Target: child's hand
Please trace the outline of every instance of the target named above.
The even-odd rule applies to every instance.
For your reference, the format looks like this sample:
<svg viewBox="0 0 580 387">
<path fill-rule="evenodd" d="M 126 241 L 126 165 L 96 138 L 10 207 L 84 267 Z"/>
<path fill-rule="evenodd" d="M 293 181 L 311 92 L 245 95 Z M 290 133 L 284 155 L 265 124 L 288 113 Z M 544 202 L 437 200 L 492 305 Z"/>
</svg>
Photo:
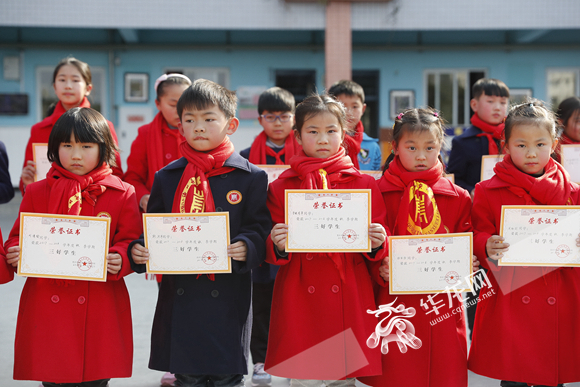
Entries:
<svg viewBox="0 0 580 387">
<path fill-rule="evenodd" d="M 141 199 L 139 204 L 142 210 L 145 212 L 147 211 L 147 207 L 150 196 L 149 194 L 145 194 L 147 195 L 143 195 L 143 196 Z"/>
<path fill-rule="evenodd" d="M 34 177 L 36 173 L 35 162 L 30 160 L 26 163 L 28 164 L 23 168 L 21 178 L 23 182 L 24 186 L 28 185 L 34 182 Z"/>
<path fill-rule="evenodd" d="M 239 241 L 229 245 L 227 249 L 228 256 L 229 256 L 233 259 L 238 261 L 245 262 L 247 259 L 247 246 L 245 242 L 243 241 Z"/>
<path fill-rule="evenodd" d="M 385 282 L 388 282 L 389 280 L 389 257 L 385 257 L 383 260 L 382 264 L 379 269 L 379 273 Z"/>
<path fill-rule="evenodd" d="M 122 258 L 120 254 L 116 253 L 109 253 L 106 258 L 107 260 L 107 269 L 110 274 L 116 274 L 121 270 L 122 264 Z"/>
<path fill-rule="evenodd" d="M 472 267 L 473 273 L 477 272 L 480 268 L 480 263 L 476 256 L 474 255 L 473 254 Z"/>
<path fill-rule="evenodd" d="M 284 252 L 287 238 L 288 230 L 288 226 L 285 224 L 277 223 L 273 228 L 271 232 L 271 239 L 277 248 L 279 252 Z"/>
<path fill-rule="evenodd" d="M 20 257 L 20 247 L 18 246 L 14 246 L 9 248 L 8 248 L 6 256 L 6 262 L 10 265 L 17 268 Z"/>
<path fill-rule="evenodd" d="M 133 260 L 136 264 L 145 264 L 149 259 L 149 253 L 148 249 L 138 243 L 135 243 L 132 248 L 131 251 L 132 256 Z"/>
<path fill-rule="evenodd" d="M 371 223 L 368 230 L 370 241 L 371 239 L 371 247 L 374 249 L 381 246 L 385 242 L 386 238 L 386 232 L 384 228 L 381 224 L 377 223 Z"/>
<path fill-rule="evenodd" d="M 503 257 L 503 254 L 509 250 L 508 247 L 511 246 L 507 243 L 504 244 L 505 238 L 497 235 L 493 235 L 487 240 L 486 247 L 486 251 L 489 258 L 496 261 Z"/>
</svg>

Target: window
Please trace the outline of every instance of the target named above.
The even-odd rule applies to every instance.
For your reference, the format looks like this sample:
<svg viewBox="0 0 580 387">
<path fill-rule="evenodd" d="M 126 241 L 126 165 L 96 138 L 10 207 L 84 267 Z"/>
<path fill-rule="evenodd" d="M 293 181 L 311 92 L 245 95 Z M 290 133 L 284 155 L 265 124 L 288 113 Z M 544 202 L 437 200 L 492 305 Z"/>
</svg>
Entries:
<svg viewBox="0 0 580 387">
<path fill-rule="evenodd" d="M 379 85 L 380 87 L 379 78 L 379 71 L 375 70 L 352 70 L 352 77 L 353 81 L 361 85 L 365 93 L 365 102 L 367 106 L 366 110 L 361 119 L 366 133 L 372 137 L 378 138 L 379 134 L 378 132 L 379 128 Z"/>
<path fill-rule="evenodd" d="M 443 118 L 452 126 L 465 126 L 469 125 L 471 114 L 470 106 L 471 92 L 472 85 L 479 79 L 485 76 L 485 70 L 462 70 L 447 69 L 443 70 L 428 70 L 425 72 L 426 100 L 426 104 L 441 111 Z"/>
<path fill-rule="evenodd" d="M 58 102 L 52 83 L 52 78 L 54 70 L 54 66 L 39 66 L 36 71 L 37 93 L 36 92 L 37 104 L 37 116 L 38 122 L 47 116 L 47 110 L 51 104 Z M 107 118 L 107 111 L 105 103 L 105 69 L 101 67 L 91 67 L 91 71 L 93 88 L 88 98 L 92 108 L 100 112 Z"/>
<path fill-rule="evenodd" d="M 560 104 L 566 98 L 580 95 L 580 68 L 571 68 L 555 69 L 547 69 L 547 94 L 548 100 L 555 112 Z"/>
<path fill-rule="evenodd" d="M 295 100 L 297 104 L 303 101 L 308 96 L 316 91 L 316 81 L 315 77 L 316 73 L 315 70 L 275 70 L 275 85 L 287 90 L 294 95 Z"/>
<path fill-rule="evenodd" d="M 206 79 L 214 82 L 228 89 L 229 89 L 230 77 L 230 73 L 228 68 L 172 68 L 170 69 L 166 69 L 165 73 L 168 74 L 173 73 L 177 73 L 182 74 L 188 77 L 192 82 L 198 79 Z"/>
</svg>

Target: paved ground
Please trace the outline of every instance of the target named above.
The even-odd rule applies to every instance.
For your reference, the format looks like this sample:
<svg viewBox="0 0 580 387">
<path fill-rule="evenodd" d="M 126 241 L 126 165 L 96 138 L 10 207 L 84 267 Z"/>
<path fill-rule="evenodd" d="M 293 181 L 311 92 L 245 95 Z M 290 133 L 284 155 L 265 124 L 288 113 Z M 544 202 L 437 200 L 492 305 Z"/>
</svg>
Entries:
<svg viewBox="0 0 580 387">
<path fill-rule="evenodd" d="M 111 387 L 158 387 L 162 373 L 147 369 L 150 340 L 150 332 L 157 295 L 157 287 L 154 282 L 144 280 L 143 276 L 134 274 L 125 278 L 130 293 L 133 316 L 135 350 L 133 372 L 133 377 L 126 379 L 115 379 L 110 383 Z M 20 295 L 24 282 L 23 278 L 17 277 L 13 282 L 0 286 L 1 311 L 0 316 L 0 387 L 39 386 L 39 382 L 12 381 L 13 350 L 17 311 Z M 17 197 L 7 204 L 0 205 L 0 227 L 5 240 L 18 213 L 18 208 L 21 198 L 17 192 Z M 469 372 L 469 387 L 499 387 L 499 381 L 479 376 Z M 274 378 L 273 387 L 281 387 L 288 386 L 287 379 Z M 580 382 L 568 386 L 580 387 Z M 252 386 L 248 380 L 245 385 Z M 358 386 L 365 386 L 359 382 Z"/>
</svg>

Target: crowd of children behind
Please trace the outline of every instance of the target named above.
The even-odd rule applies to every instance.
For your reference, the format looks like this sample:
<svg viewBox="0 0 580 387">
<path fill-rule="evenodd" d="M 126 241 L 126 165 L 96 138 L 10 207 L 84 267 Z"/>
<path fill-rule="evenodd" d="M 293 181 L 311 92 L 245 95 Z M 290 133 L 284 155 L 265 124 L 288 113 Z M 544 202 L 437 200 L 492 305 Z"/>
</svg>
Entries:
<svg viewBox="0 0 580 387">
<path fill-rule="evenodd" d="M 32 127 L 20 183 L 23 197 L 19 212 L 110 217 L 111 221 L 106 282 L 27 278 L 21 295 L 15 339 L 14 380 L 40 380 L 43 386 L 105 387 L 111 378 L 131 377 L 133 349 L 130 300 L 123 278 L 132 272 L 144 273 L 150 256 L 143 237 L 141 213 L 229 212 L 231 274 L 158 276 L 159 292 L 152 329 L 149 368 L 165 372 L 161 385 L 212 387 L 243 386 L 251 355 L 254 366 L 252 386 L 271 386 L 271 374 L 290 379 L 290 386 L 354 386 L 356 379 L 371 386 L 466 387 L 469 370 L 500 381 L 501 387 L 554 386 L 580 381 L 580 336 L 575 325 L 580 318 L 580 269 L 500 266 L 496 263 L 510 248 L 499 229 L 502 205 L 580 205 L 580 189 L 560 164 L 560 144 L 580 144 L 580 99 L 572 96 L 561 103 L 556 116 L 537 99 L 508 108 L 509 88 L 497 79 L 480 79 L 473 88 L 471 127 L 454 139 L 447 169 L 440 155 L 444 140 L 445 119 L 430 107 L 404 110 L 396 117 L 392 133 L 392 148 L 379 180 L 359 170 L 382 168 L 379 144 L 366 135 L 361 119 L 366 107 L 362 87 L 351 81 L 337 81 L 326 94 L 310 96 L 296 106 L 290 92 L 274 86 L 261 94 L 258 105 L 259 122 L 263 129 L 249 148 L 237 153 L 229 137 L 238 130 L 236 94 L 213 82 L 199 79 L 193 82 L 181 74 L 163 74 L 155 83 L 157 114 L 152 122 L 140 128 L 127 161 L 127 172 L 122 173 L 114 126 L 90 106 L 91 76 L 88 64 L 68 57 L 59 63 L 52 78 L 58 101 L 46 119 Z M 467 317 L 463 312 L 434 325 L 423 311 L 422 295 L 390 295 L 388 235 L 424 235 L 466 232 L 474 234 L 472 269 L 476 273 L 481 265 L 496 293 L 480 301 L 471 329 L 471 348 L 468 352 Z M 289 189 L 371 189 L 369 230 L 370 253 L 295 253 L 286 251 L 285 191 Z M 392 346 L 386 353 L 366 343 L 380 320 L 368 311 L 396 302 L 414 310 L 415 348 L 404 351 Z M 0 283 L 11 282 L 20 259 L 20 221 L 18 217 L 4 244 L 0 235 Z M 32 143 L 48 142 L 49 173 L 35 182 L 36 167 L 32 157 Z M 4 146 L 0 141 L 0 204 L 13 198 Z M 492 178 L 479 183 L 482 155 L 503 154 Z M 255 165 L 289 165 L 288 169 L 269 185 L 267 173 Z M 420 205 L 430 209 L 424 217 L 413 216 Z M 449 309 L 461 308 L 461 299 L 452 299 Z M 453 172 L 456 185 L 444 176 Z"/>
</svg>

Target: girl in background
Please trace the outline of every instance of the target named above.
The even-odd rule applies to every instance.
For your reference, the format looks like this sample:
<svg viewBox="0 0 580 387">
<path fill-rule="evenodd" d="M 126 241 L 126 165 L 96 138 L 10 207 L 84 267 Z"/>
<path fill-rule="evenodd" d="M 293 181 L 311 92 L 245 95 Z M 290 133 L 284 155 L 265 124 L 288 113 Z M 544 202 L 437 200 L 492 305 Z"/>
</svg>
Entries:
<svg viewBox="0 0 580 387">
<path fill-rule="evenodd" d="M 580 144 L 580 98 L 576 97 L 570 97 L 561 102 L 558 108 L 557 115 L 557 119 L 559 124 L 563 129 L 553 155 L 554 159 L 560 163 L 561 163 L 561 145 L 574 144 Z"/>
</svg>

